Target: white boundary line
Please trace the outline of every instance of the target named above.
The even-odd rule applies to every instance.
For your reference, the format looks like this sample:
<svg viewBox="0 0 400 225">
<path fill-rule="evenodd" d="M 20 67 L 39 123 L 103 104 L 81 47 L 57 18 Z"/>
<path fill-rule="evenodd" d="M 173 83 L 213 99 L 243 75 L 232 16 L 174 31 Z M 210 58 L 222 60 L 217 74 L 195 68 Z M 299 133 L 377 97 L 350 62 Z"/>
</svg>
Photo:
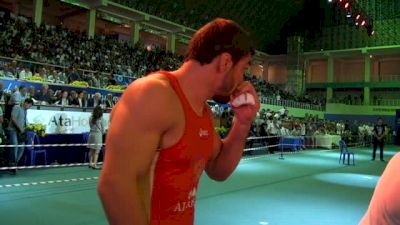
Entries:
<svg viewBox="0 0 400 225">
<path fill-rule="evenodd" d="M 90 177 L 65 179 L 51 180 L 45 181 L 27 182 L 10 184 L 6 184 L 0 185 L 0 189 L 3 188 L 23 187 L 32 186 L 42 185 L 53 184 L 66 183 L 82 181 L 97 180 L 98 180 L 99 177 L 95 176 L 96 177 Z"/>
</svg>

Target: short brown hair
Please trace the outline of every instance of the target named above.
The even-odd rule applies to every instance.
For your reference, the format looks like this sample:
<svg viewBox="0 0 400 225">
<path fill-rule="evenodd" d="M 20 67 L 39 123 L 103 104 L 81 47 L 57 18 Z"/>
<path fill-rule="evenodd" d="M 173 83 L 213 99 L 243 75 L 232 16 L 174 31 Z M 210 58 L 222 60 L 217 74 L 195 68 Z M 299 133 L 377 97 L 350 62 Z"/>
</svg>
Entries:
<svg viewBox="0 0 400 225">
<path fill-rule="evenodd" d="M 192 38 L 186 51 L 185 61 L 192 60 L 196 60 L 202 65 L 211 63 L 214 58 L 223 53 L 229 53 L 232 57 L 233 64 L 235 64 L 244 56 L 249 54 L 254 55 L 254 50 L 250 36 L 243 28 L 232 20 L 218 18 L 208 23 L 197 31 Z"/>
<path fill-rule="evenodd" d="M 97 106 L 93 109 L 91 121 L 92 124 L 96 124 L 97 120 L 101 118 L 103 114 L 103 110 L 102 110 L 101 106 L 97 105 L 99 106 Z"/>
</svg>

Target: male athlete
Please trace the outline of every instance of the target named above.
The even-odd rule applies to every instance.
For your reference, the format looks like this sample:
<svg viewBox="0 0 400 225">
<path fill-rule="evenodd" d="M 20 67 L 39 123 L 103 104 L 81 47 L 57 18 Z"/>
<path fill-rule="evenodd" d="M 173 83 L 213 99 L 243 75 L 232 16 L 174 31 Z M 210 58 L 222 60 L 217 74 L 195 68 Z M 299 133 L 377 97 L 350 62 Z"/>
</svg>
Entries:
<svg viewBox="0 0 400 225">
<path fill-rule="evenodd" d="M 233 21 L 224 19 L 215 19 L 197 31 L 190 42 L 184 63 L 178 70 L 171 72 L 159 71 L 137 80 L 129 86 L 113 110 L 106 142 L 106 158 L 100 179 L 98 189 L 109 223 L 115 225 L 192 225 L 194 220 L 194 208 L 199 179 L 204 169 L 210 178 L 219 181 L 225 180 L 233 172 L 240 161 L 247 136 L 252 122 L 260 106 L 259 100 L 253 86 L 248 82 L 243 81 L 244 72 L 248 69 L 254 51 L 250 43 L 248 33 Z M 227 137 L 221 140 L 214 130 L 211 111 L 206 101 L 217 96 L 219 100 L 228 98 L 232 101 L 243 93 L 253 96 L 253 104 L 238 105 L 231 108 L 235 115 L 231 129 Z"/>
</svg>

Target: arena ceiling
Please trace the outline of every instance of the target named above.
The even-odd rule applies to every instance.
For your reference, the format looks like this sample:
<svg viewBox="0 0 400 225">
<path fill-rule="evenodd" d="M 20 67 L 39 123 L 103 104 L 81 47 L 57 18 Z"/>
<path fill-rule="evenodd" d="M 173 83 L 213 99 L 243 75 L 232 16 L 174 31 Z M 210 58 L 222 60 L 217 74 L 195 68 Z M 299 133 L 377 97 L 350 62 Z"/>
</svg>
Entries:
<svg viewBox="0 0 400 225">
<path fill-rule="evenodd" d="M 297 15 L 304 7 L 305 0 L 213 0 L 129 0 L 113 0 L 116 2 L 159 17 L 196 29 L 208 21 L 216 17 L 222 17 L 232 19 L 236 21 L 248 30 L 252 35 L 258 49 L 265 50 L 267 46 L 280 38 L 280 33 L 286 22 L 292 17 Z M 314 1 L 318 5 L 319 1 Z"/>
<path fill-rule="evenodd" d="M 321 4 L 326 4 L 326 0 L 223 0 L 108 0 L 108 9 L 114 5 L 109 2 L 114 2 L 173 22 L 191 28 L 196 29 L 212 19 L 218 17 L 222 17 L 232 19 L 240 24 L 251 33 L 257 49 L 270 54 L 286 54 L 286 40 L 288 36 L 300 30 L 305 30 L 305 24 L 315 21 L 314 27 L 319 27 L 319 17 L 312 12 L 319 9 Z M 45 10 L 64 17 L 84 13 L 84 10 L 77 8 L 64 8 L 68 6 L 62 4 L 60 5 L 60 1 L 43 0 Z M 79 2 L 91 3 L 96 2 L 101 6 L 102 0 L 61 0 L 61 2 L 67 2 L 76 6 L 80 6 Z M 20 0 L 20 4 L 28 6 L 32 6 L 32 2 L 28 0 Z"/>
</svg>

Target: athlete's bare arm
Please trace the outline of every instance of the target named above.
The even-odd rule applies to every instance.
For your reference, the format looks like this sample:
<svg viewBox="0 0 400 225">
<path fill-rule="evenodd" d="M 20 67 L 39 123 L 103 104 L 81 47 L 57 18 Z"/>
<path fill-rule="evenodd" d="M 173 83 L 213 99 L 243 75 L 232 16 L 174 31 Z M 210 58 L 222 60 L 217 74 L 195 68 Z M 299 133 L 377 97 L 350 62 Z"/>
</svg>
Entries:
<svg viewBox="0 0 400 225">
<path fill-rule="evenodd" d="M 255 105 L 248 105 L 235 108 L 233 106 L 232 110 L 235 114 L 232 127 L 227 137 L 223 140 L 220 139 L 219 135 L 215 133 L 214 136 L 213 156 L 206 166 L 206 172 L 209 177 L 215 180 L 222 181 L 228 178 L 237 166 L 241 158 L 252 122 L 260 107 L 260 103 L 254 88 L 250 83 L 244 82 L 239 88 L 235 96 L 237 96 L 241 93 L 249 92 L 255 97 Z"/>
<path fill-rule="evenodd" d="M 367 211 L 363 218 L 358 225 L 371 225 L 380 224 L 385 225 L 396 224 L 400 224 L 400 180 L 399 176 L 400 166 L 400 153 L 397 153 L 390 161 L 377 184 L 370 203 Z"/>
<path fill-rule="evenodd" d="M 106 141 L 106 158 L 99 183 L 98 190 L 110 224 L 124 225 L 123 224 L 147 225 L 149 220 L 150 191 L 148 174 L 155 153 L 159 146 L 163 134 L 168 130 L 172 123 L 171 116 L 168 110 L 171 103 L 167 85 L 161 81 L 150 77 L 135 81 L 124 93 L 112 113 L 111 122 Z"/>
</svg>

